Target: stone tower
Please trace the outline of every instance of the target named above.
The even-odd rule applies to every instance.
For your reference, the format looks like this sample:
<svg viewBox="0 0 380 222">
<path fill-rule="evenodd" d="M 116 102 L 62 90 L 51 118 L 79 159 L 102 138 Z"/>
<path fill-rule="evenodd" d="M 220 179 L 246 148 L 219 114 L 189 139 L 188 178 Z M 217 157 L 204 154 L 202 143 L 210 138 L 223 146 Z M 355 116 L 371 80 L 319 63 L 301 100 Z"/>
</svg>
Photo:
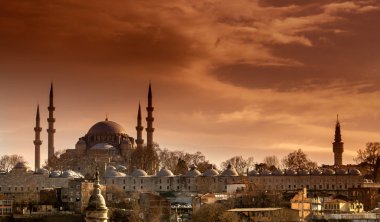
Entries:
<svg viewBox="0 0 380 222">
<path fill-rule="evenodd" d="M 137 137 L 136 141 L 137 147 L 138 149 L 142 149 L 143 147 L 144 139 L 143 141 L 142 134 L 143 130 L 141 114 L 141 107 L 139 102 L 139 105 L 137 119 L 137 127 L 136 125 Z"/>
<path fill-rule="evenodd" d="M 40 133 L 42 130 L 42 128 L 40 126 L 40 118 L 39 105 L 37 106 L 36 119 L 36 125 L 34 129 L 35 133 L 35 140 L 33 141 L 35 146 L 35 171 L 37 171 L 40 167 L 40 147 L 42 143 L 41 139 L 40 138 Z"/>
<path fill-rule="evenodd" d="M 147 135 L 147 148 L 149 149 L 153 149 L 153 134 L 154 130 L 153 125 L 154 118 L 153 117 L 153 112 L 154 108 L 152 105 L 152 96 L 151 83 L 149 83 L 148 101 L 148 105 L 146 109 L 148 113 L 148 115 L 146 119 L 147 123 L 147 129 L 146 127 Z"/>
<path fill-rule="evenodd" d="M 107 213 L 108 213 L 108 209 L 106 206 L 105 200 L 101 193 L 99 179 L 99 173 L 98 168 L 96 171 L 94 185 L 94 189 L 88 203 L 88 207 L 86 209 L 86 214 L 85 221 L 88 222 L 107 222 L 108 218 Z"/>
<path fill-rule="evenodd" d="M 344 151 L 344 146 L 343 148 L 344 143 L 342 142 L 340 125 L 338 117 L 338 114 L 337 116 L 337 120 L 335 130 L 335 135 L 333 144 L 334 160 L 334 165 L 337 166 L 341 166 L 342 164 L 342 154 Z"/>
<path fill-rule="evenodd" d="M 54 155 L 54 135 L 56 130 L 54 128 L 55 119 L 53 114 L 54 114 L 55 109 L 54 104 L 53 84 L 54 83 L 51 83 L 48 111 L 49 111 L 49 118 L 47 119 L 48 123 L 48 130 L 47 128 L 48 136 L 48 165 L 51 161 L 51 159 Z"/>
</svg>

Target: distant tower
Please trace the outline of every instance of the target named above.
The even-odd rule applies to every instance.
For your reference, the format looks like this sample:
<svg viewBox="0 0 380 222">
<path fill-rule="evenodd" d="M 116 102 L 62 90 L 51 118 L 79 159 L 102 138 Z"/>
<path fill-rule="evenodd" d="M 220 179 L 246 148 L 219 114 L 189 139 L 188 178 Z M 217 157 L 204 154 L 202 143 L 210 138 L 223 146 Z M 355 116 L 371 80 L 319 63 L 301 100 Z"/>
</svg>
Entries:
<svg viewBox="0 0 380 222">
<path fill-rule="evenodd" d="M 149 83 L 148 101 L 148 106 L 146 109 L 148 113 L 148 115 L 146 119 L 147 123 L 147 129 L 146 127 L 147 135 L 147 148 L 153 148 L 153 134 L 154 130 L 153 125 L 154 118 L 153 117 L 153 112 L 154 108 L 152 105 L 152 96 L 151 83 Z"/>
<path fill-rule="evenodd" d="M 333 144 L 334 160 L 334 165 L 337 166 L 341 166 L 342 164 L 342 154 L 344 151 L 344 146 L 343 148 L 344 143 L 342 142 L 340 125 L 338 117 L 338 114 L 337 116 L 337 120 L 335 130 L 335 136 Z"/>
<path fill-rule="evenodd" d="M 108 209 L 106 206 L 105 200 L 101 193 L 99 179 L 99 173 L 98 168 L 96 171 L 94 185 L 94 189 L 92 195 L 91 195 L 88 203 L 88 207 L 86 208 L 86 212 L 85 221 L 88 222 L 107 222 L 108 218 L 107 213 L 108 213 Z"/>
<path fill-rule="evenodd" d="M 40 138 L 40 133 L 42 130 L 42 128 L 40 126 L 40 120 L 39 105 L 37 106 L 36 121 L 36 125 L 34 129 L 35 133 L 35 140 L 33 141 L 35 146 L 35 171 L 37 171 L 40 167 L 40 147 L 42 143 L 42 142 Z"/>
<path fill-rule="evenodd" d="M 143 128 L 142 124 L 141 111 L 141 107 L 139 102 L 139 105 L 137 119 L 137 124 L 136 128 L 137 134 L 136 145 L 137 143 L 137 148 L 142 149 L 143 147 L 144 140 L 142 138 L 142 134 Z"/>
<path fill-rule="evenodd" d="M 48 123 L 48 130 L 47 128 L 48 136 L 48 163 L 50 163 L 51 159 L 54 155 L 54 134 L 56 130 L 54 129 L 54 125 L 55 119 L 53 113 L 55 111 L 54 102 L 53 88 L 53 84 L 51 82 L 50 94 L 48 112 L 49 110 L 49 118 L 47 119 Z"/>
</svg>

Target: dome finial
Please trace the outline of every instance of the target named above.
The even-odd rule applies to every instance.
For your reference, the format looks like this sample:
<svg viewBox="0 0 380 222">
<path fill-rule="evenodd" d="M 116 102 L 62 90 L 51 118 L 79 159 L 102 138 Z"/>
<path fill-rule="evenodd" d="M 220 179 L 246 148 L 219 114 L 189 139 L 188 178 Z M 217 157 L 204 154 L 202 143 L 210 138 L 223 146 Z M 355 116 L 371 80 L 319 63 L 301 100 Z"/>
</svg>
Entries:
<svg viewBox="0 0 380 222">
<path fill-rule="evenodd" d="M 106 116 L 105 121 L 108 121 L 108 113 L 106 113 Z"/>
</svg>

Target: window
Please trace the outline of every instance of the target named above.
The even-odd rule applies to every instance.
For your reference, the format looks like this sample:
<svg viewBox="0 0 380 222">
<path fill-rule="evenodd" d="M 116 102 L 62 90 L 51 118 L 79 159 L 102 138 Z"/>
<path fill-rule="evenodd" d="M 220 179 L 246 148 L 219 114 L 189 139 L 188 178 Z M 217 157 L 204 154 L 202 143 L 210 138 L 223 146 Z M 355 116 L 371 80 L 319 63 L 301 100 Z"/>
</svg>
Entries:
<svg viewBox="0 0 380 222">
<path fill-rule="evenodd" d="M 167 186 L 167 190 L 169 190 L 169 186 Z"/>
<path fill-rule="evenodd" d="M 141 179 L 141 184 L 143 184 L 143 179 Z"/>
<path fill-rule="evenodd" d="M 141 186 L 141 189 L 143 189 L 143 186 Z"/>
</svg>

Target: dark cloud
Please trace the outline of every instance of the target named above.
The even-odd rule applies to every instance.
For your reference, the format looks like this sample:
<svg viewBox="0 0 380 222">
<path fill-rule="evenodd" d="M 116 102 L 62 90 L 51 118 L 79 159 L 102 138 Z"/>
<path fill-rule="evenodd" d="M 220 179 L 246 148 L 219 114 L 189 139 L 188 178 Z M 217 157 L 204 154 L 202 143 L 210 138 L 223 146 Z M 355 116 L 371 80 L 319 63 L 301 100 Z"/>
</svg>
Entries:
<svg viewBox="0 0 380 222">
<path fill-rule="evenodd" d="M 173 9 L 161 10 L 153 8 L 143 8 L 144 4 L 137 4 L 129 2 L 122 3 L 118 2 L 104 4 L 98 1 L 85 3 L 70 1 L 41 1 L 36 2 L 18 1 L 3 4 L 0 8 L 0 43 L 1 57 L 39 57 L 58 60 L 63 59 L 69 61 L 106 64 L 134 63 L 147 62 L 152 63 L 185 65 L 196 54 L 201 54 L 202 50 L 197 45 L 196 41 L 187 37 L 175 25 L 167 23 L 163 18 L 165 13 L 173 13 Z"/>
<path fill-rule="evenodd" d="M 270 48 L 274 56 L 299 62 L 297 65 L 260 65 L 239 63 L 231 64 L 223 64 L 213 70 L 214 74 L 219 80 L 250 88 L 254 88 L 275 89 L 281 91 L 303 90 L 308 89 L 312 90 L 322 87 L 329 87 L 338 83 L 343 84 L 339 87 L 353 87 L 351 85 L 367 83 L 373 85 L 362 90 L 365 92 L 372 90 L 379 90 L 380 76 L 378 72 L 380 66 L 378 62 L 380 55 L 380 43 L 376 40 L 380 38 L 380 32 L 377 25 L 380 20 L 379 14 L 375 11 L 365 15 L 359 14 L 355 14 L 343 13 L 337 21 L 320 25 L 317 30 L 310 31 L 306 30 L 300 33 L 312 43 L 310 47 L 294 43 L 292 44 L 276 44 L 266 43 L 266 46 Z"/>
</svg>

